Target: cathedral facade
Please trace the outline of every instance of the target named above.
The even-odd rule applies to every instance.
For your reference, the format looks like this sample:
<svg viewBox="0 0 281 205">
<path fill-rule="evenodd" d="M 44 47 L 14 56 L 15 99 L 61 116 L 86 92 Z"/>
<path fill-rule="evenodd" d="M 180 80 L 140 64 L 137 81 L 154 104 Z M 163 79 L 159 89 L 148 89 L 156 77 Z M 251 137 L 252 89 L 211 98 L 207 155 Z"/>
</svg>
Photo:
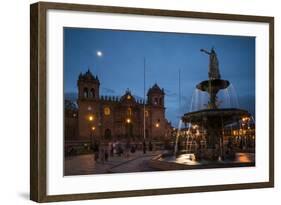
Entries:
<svg viewBox="0 0 281 205">
<path fill-rule="evenodd" d="M 137 99 L 134 97 L 130 90 L 126 90 L 121 97 L 111 96 L 100 96 L 100 82 L 97 76 L 95 76 L 88 70 L 85 74 L 80 74 L 77 82 L 78 88 L 78 101 L 77 99 L 78 108 L 77 112 L 78 136 L 80 140 L 94 139 L 117 139 L 122 138 L 143 139 L 144 137 L 147 139 L 160 139 L 170 136 L 172 131 L 172 127 L 165 117 L 165 91 L 156 84 L 149 88 L 146 101 Z"/>
<path fill-rule="evenodd" d="M 126 90 L 121 97 L 111 96 L 100 96 L 100 82 L 97 76 L 95 76 L 88 70 L 85 74 L 80 74 L 77 82 L 78 90 L 77 109 L 65 109 L 65 139 L 74 140 L 105 139 L 122 139 L 126 138 L 133 139 L 162 139 L 171 136 L 172 126 L 165 117 L 165 91 L 156 84 L 147 90 L 147 98 L 146 102 L 135 98 L 130 90 Z M 69 108 L 70 106 L 65 106 Z"/>
</svg>

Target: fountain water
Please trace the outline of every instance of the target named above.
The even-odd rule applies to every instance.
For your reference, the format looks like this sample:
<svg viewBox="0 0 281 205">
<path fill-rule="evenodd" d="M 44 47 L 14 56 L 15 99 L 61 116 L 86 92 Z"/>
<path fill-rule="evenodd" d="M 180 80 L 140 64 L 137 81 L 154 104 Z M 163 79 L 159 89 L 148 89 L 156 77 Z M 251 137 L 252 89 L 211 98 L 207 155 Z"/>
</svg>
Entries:
<svg viewBox="0 0 281 205">
<path fill-rule="evenodd" d="M 206 53 L 210 56 L 209 71 L 209 79 L 201 82 L 196 86 L 197 89 L 205 93 L 208 93 L 208 100 L 206 108 L 184 114 L 182 118 L 183 122 L 188 123 L 193 122 L 193 123 L 201 125 L 207 133 L 207 149 L 204 154 L 204 158 L 212 160 L 224 159 L 223 142 L 224 135 L 223 131 L 225 126 L 234 122 L 238 121 L 242 118 L 251 116 L 249 112 L 245 110 L 239 109 L 235 107 L 225 108 L 231 106 L 230 99 L 230 91 L 234 90 L 233 87 L 228 80 L 223 80 L 221 78 L 217 56 L 213 48 L 211 52 L 201 49 L 202 52 Z M 220 93 L 226 96 L 225 98 L 228 105 L 222 106 L 224 101 L 220 101 L 218 97 Z M 238 98 L 234 95 L 234 99 Z"/>
<path fill-rule="evenodd" d="M 174 148 L 174 154 L 175 156 L 178 152 L 178 144 L 180 135 L 180 131 L 182 126 L 182 121 L 181 118 L 178 126 L 178 129 L 176 135 L 175 143 Z"/>
</svg>

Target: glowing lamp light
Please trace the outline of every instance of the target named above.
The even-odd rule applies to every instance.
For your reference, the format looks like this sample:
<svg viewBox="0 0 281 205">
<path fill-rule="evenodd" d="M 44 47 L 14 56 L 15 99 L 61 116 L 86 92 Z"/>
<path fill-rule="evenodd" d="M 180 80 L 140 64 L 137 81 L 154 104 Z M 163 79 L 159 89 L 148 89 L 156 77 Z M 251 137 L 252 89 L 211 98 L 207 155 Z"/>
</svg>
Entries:
<svg viewBox="0 0 281 205">
<path fill-rule="evenodd" d="M 94 117 L 93 116 L 89 116 L 89 121 L 93 121 L 94 119 Z"/>
<path fill-rule="evenodd" d="M 91 129 L 94 131 L 96 128 L 94 125 Z"/>
<path fill-rule="evenodd" d="M 126 121 L 127 123 L 131 123 L 131 119 L 129 118 L 127 118 Z"/>
<path fill-rule="evenodd" d="M 157 127 L 160 127 L 160 125 L 161 124 L 157 123 L 156 122 L 155 127 L 159 128 Z"/>
</svg>

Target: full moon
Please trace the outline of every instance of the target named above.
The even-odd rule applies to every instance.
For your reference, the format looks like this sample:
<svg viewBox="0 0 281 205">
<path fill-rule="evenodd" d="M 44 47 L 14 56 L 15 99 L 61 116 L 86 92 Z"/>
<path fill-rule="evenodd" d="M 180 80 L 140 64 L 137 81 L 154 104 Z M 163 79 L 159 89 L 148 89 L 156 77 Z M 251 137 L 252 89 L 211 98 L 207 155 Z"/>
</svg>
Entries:
<svg viewBox="0 0 281 205">
<path fill-rule="evenodd" d="M 97 51 L 96 53 L 98 57 L 102 57 L 103 53 L 101 51 Z"/>
</svg>

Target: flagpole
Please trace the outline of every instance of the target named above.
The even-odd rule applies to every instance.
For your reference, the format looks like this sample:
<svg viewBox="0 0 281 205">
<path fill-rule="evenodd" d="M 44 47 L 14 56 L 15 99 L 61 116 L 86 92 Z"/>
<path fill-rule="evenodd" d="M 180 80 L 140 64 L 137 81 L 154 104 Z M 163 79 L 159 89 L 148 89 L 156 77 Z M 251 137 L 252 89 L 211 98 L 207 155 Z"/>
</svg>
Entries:
<svg viewBox="0 0 281 205">
<path fill-rule="evenodd" d="M 142 109 L 144 109 L 143 113 L 144 123 L 143 127 L 144 141 L 146 138 L 146 132 L 145 130 L 146 126 L 146 122 L 145 117 L 146 119 L 145 112 L 146 96 L 146 92 L 145 94 L 146 90 L 146 60 L 144 56 L 143 67 L 144 65 L 143 70 L 143 80 L 144 78 L 143 85 L 143 96 L 144 100 L 143 104 L 144 108 Z"/>
<path fill-rule="evenodd" d="M 181 104 L 181 71 L 179 68 L 179 74 L 178 78 L 179 86 L 179 117 L 181 113 L 180 114 Z"/>
</svg>

